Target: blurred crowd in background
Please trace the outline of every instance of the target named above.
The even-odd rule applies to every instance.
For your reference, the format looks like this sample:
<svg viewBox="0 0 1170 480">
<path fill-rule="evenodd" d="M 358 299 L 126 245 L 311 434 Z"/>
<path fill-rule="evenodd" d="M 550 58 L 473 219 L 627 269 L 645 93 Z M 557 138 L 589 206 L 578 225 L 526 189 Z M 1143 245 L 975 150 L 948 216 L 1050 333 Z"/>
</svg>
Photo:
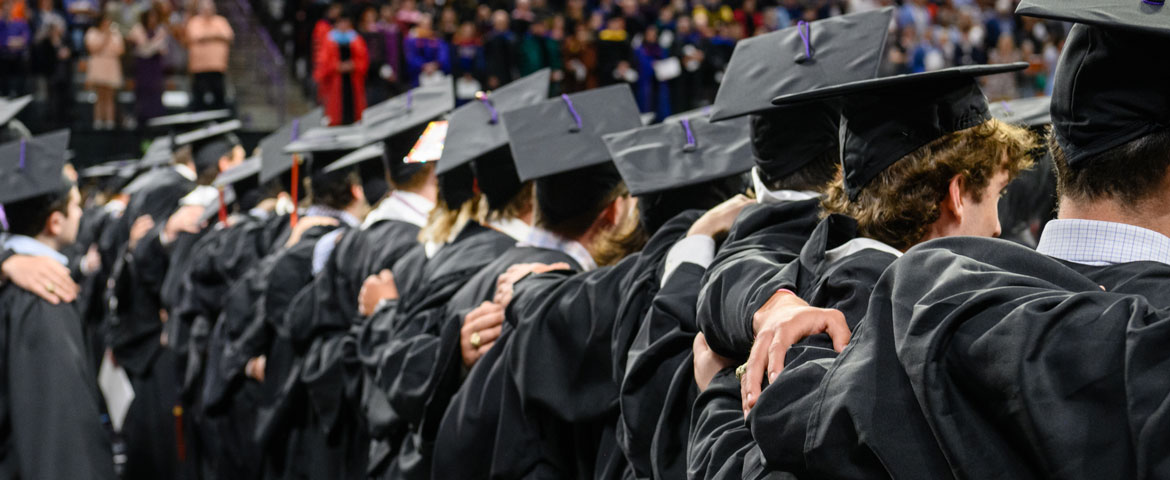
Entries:
<svg viewBox="0 0 1170 480">
<path fill-rule="evenodd" d="M 466 0 L 410 0 L 327 2 L 312 0 L 252 0 L 252 8 L 286 57 L 285 64 L 309 97 L 326 104 L 339 90 L 318 87 L 327 81 L 329 56 L 319 52 L 323 43 L 361 43 L 363 54 L 344 63 L 368 106 L 421 83 L 454 80 L 460 102 L 546 66 L 554 69 L 552 93 L 571 92 L 622 82 L 631 84 L 643 112 L 654 112 L 658 118 L 711 103 L 736 41 L 813 19 L 893 5 L 898 9 L 886 57 L 885 74 L 928 71 L 956 65 L 1026 61 L 1032 66 L 1019 74 L 988 77 L 983 88 L 991 101 L 1049 93 L 1051 73 L 1068 29 L 1064 24 L 1013 16 L 1014 0 L 669 0 L 526 0 L 477 2 Z M 167 111 L 161 99 L 165 90 L 177 88 L 192 93 L 184 108 L 194 110 L 231 106 L 231 74 L 227 72 L 227 60 L 233 39 L 232 27 L 209 0 L 0 0 L 0 97 L 32 93 L 47 104 L 44 113 L 48 125 L 81 127 L 72 112 L 76 101 L 92 102 L 92 127 L 97 129 L 130 128 Z M 115 102 L 115 96 L 132 93 L 131 102 Z"/>
</svg>

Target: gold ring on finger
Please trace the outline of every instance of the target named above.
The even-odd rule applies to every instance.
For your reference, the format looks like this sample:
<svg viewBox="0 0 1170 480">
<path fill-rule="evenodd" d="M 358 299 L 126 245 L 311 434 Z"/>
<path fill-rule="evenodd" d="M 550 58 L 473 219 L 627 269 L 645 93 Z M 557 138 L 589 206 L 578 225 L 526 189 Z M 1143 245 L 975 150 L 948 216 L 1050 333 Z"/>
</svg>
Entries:
<svg viewBox="0 0 1170 480">
<path fill-rule="evenodd" d="M 54 294 L 55 292 L 55 285 L 52 283 L 47 283 L 45 287 L 46 291 L 50 294 Z"/>
<path fill-rule="evenodd" d="M 747 365 L 746 363 L 737 367 L 735 371 L 735 374 L 738 380 L 742 380 L 743 377 L 746 373 Z"/>
<path fill-rule="evenodd" d="M 473 332 L 470 337 L 470 343 L 473 348 L 479 348 L 481 344 L 481 337 L 479 332 Z"/>
</svg>

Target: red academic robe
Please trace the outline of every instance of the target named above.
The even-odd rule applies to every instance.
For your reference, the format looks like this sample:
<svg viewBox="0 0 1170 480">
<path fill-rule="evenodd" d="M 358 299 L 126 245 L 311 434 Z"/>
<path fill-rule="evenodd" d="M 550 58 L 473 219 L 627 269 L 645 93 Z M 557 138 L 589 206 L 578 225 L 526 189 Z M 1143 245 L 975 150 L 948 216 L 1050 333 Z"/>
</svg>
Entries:
<svg viewBox="0 0 1170 480">
<path fill-rule="evenodd" d="M 314 76 L 318 86 L 318 92 L 325 107 L 325 113 L 329 117 L 331 126 L 341 124 L 343 113 L 342 73 L 337 69 L 341 63 L 339 45 L 326 34 L 323 45 L 316 52 Z M 367 46 L 360 35 L 356 35 L 350 44 L 353 67 L 350 77 L 353 94 L 354 122 L 359 121 L 366 104 L 364 85 L 369 63 Z"/>
</svg>

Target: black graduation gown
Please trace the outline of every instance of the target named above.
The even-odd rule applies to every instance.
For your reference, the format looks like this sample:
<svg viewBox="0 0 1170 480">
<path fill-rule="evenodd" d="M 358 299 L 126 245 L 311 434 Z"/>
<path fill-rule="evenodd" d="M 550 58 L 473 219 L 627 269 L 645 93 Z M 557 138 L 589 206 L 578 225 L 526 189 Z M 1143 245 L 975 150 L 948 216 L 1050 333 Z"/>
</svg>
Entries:
<svg viewBox="0 0 1170 480">
<path fill-rule="evenodd" d="M 516 241 L 507 235 L 474 222 L 468 222 L 453 241 L 443 246 L 429 260 L 420 246 L 394 265 L 393 271 L 400 290 L 400 298 L 392 307 L 380 312 L 367 321 L 359 335 L 359 353 L 367 374 L 363 406 L 374 442 L 370 460 L 370 473 L 380 478 L 430 478 L 430 454 L 435 431 L 450 393 L 442 393 L 441 404 L 431 402 L 445 377 L 433 373 L 447 346 L 442 342 L 441 333 L 450 308 L 475 302 L 471 295 L 483 293 L 468 291 L 457 297 L 469 280 L 494 259 L 514 246 Z"/>
<path fill-rule="evenodd" d="M 115 479 L 109 434 L 101 419 L 104 409 L 95 379 L 95 368 L 89 360 L 80 317 L 74 304 L 52 305 L 14 285 L 0 286 L 0 430 L 0 479 Z"/>
<path fill-rule="evenodd" d="M 791 290 L 813 306 L 841 310 L 851 330 L 866 316 L 871 288 L 896 257 L 890 253 L 873 249 L 864 249 L 841 258 L 829 259 L 826 253 L 856 238 L 856 221 L 845 216 L 831 215 L 819 224 L 797 258 L 766 282 L 771 292 L 782 287 Z M 688 469 L 691 478 L 761 478 L 771 470 L 764 465 L 755 444 L 759 443 L 761 449 L 771 449 L 787 440 L 791 434 L 790 430 L 772 428 L 761 430 L 753 436 L 748 430 L 742 414 L 739 384 L 733 374 L 729 380 L 723 371 L 718 381 L 713 381 L 713 387 L 699 395 L 694 406 Z M 823 334 L 803 340 L 789 350 L 786 356 L 786 368 L 780 376 L 798 376 L 803 374 L 802 364 L 815 360 L 836 357 L 831 340 Z M 758 403 L 769 402 L 776 393 L 775 388 L 765 388 Z M 752 415 L 765 411 L 756 406 Z M 791 395 L 792 388 L 780 395 Z"/>
<path fill-rule="evenodd" d="M 446 407 L 436 433 L 432 466 L 432 478 L 488 478 L 492 473 L 493 459 L 499 458 L 501 465 L 516 465 L 515 458 L 499 457 L 512 455 L 525 456 L 532 452 L 505 451 L 509 445 L 531 444 L 535 439 L 518 437 L 531 431 L 511 422 L 520 422 L 524 419 L 499 420 L 501 405 L 519 401 L 514 389 L 504 389 L 511 381 L 503 355 L 515 328 L 514 324 L 505 321 L 501 335 L 490 350 L 478 360 L 466 377 L 459 347 L 460 331 L 464 315 L 480 303 L 493 297 L 497 278 L 512 265 L 522 263 L 567 263 L 573 271 L 580 271 L 579 263 L 563 252 L 541 248 L 517 246 L 507 251 L 473 277 L 453 301 L 440 335 L 442 351 L 437 363 L 438 369 L 434 374 L 441 377 L 439 389 L 431 400 L 429 408 Z M 509 440 L 500 442 L 497 434 Z"/>
<path fill-rule="evenodd" d="M 769 464 L 797 466 L 815 475 L 843 478 L 989 478 L 1162 478 L 1168 474 L 1164 454 L 1167 444 L 1163 409 L 1170 387 L 1164 375 L 1168 299 L 1165 292 L 1170 266 L 1147 261 L 1099 267 L 1061 262 L 999 239 L 950 238 L 924 243 L 893 264 L 873 291 L 868 314 L 848 347 L 835 362 L 821 364 L 821 378 L 809 400 L 769 408 L 769 414 L 753 417 L 752 429 L 792 427 L 801 449 L 763 449 Z"/>
<path fill-rule="evenodd" d="M 620 478 L 629 466 L 617 443 L 618 389 L 626 367 L 626 352 L 661 282 L 666 254 L 703 212 L 691 211 L 679 214 L 664 224 L 640 251 L 614 265 L 574 275 L 561 272 L 529 277 L 518 283 L 507 313 L 517 327 L 504 355 L 508 371 L 520 402 L 500 406 L 517 410 L 500 411 L 501 418 L 524 417 L 533 424 L 538 442 L 527 448 L 514 442 L 496 446 L 520 453 L 497 458 L 492 470 L 504 474 L 546 470 L 564 478 Z M 503 465 L 505 458 L 517 461 L 512 465 Z"/>
<path fill-rule="evenodd" d="M 812 199 L 774 204 L 763 204 L 746 207 L 736 220 L 726 242 L 708 268 L 697 311 L 699 325 L 711 348 L 721 356 L 745 362 L 754 339 L 751 322 L 753 315 L 775 291 L 763 283 L 796 257 L 816 226 L 820 212 L 819 199 Z"/>
<path fill-rule="evenodd" d="M 419 229 L 415 224 L 394 220 L 384 220 L 364 229 L 349 229 L 342 234 L 327 263 L 311 284 L 298 295 L 287 315 L 290 334 L 300 367 L 299 385 L 295 389 L 304 391 L 306 398 L 301 411 L 291 413 L 305 419 L 304 437 L 306 444 L 318 446 L 316 454 L 324 457 L 316 460 L 309 478 L 336 479 L 365 479 L 367 471 L 369 438 L 360 406 L 363 373 L 356 349 L 356 329 L 360 327 L 357 299 L 365 278 L 391 266 L 417 243 Z M 296 390 L 290 389 L 286 394 L 293 395 Z"/>
<path fill-rule="evenodd" d="M 120 254 L 115 261 L 106 295 L 109 300 L 105 324 L 106 340 L 119 364 L 126 369 L 136 394 L 122 431 L 127 448 L 126 479 L 170 478 L 175 475 L 180 453 L 176 436 L 178 389 L 174 354 L 162 348 L 160 341 L 163 324 L 160 317 L 162 284 L 169 264 L 170 254 L 160 243 L 158 235 L 182 198 L 195 188 L 195 184 L 172 168 L 150 172 L 158 177 L 151 187 L 133 195 L 118 227 L 128 230 L 136 218 L 142 215 L 152 216 L 156 226 L 141 239 L 135 249 Z"/>
</svg>

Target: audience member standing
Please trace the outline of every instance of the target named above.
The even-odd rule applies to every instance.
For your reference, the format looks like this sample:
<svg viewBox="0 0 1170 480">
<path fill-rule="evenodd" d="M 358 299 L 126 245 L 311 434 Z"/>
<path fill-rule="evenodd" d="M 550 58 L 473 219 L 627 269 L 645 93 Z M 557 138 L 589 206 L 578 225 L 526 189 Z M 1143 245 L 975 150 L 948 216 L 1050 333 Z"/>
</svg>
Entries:
<svg viewBox="0 0 1170 480">
<path fill-rule="evenodd" d="M 513 70 L 515 63 L 515 38 L 509 27 L 510 20 L 507 12 L 499 10 L 492 14 L 492 31 L 487 35 L 484 49 L 487 72 L 486 82 L 489 89 L 494 89 L 511 82 L 514 77 Z"/>
<path fill-rule="evenodd" d="M 369 59 L 366 42 L 354 29 L 350 17 L 343 15 L 334 20 L 334 28 L 325 36 L 324 43 L 318 48 L 315 68 L 318 91 L 323 100 L 330 125 L 351 124 L 361 119 L 361 115 L 366 105 L 365 90 L 365 80 L 369 65 Z"/>
<path fill-rule="evenodd" d="M 162 21 L 160 9 L 156 6 L 144 12 L 141 16 L 141 21 L 130 30 L 130 41 L 134 44 L 135 66 L 135 112 L 139 125 L 144 124 L 148 120 L 166 113 L 162 101 L 165 78 L 164 72 L 169 34 L 165 25 Z"/>
<path fill-rule="evenodd" d="M 418 17 L 418 23 L 410 31 L 405 42 L 405 54 L 409 78 L 412 86 L 426 85 L 438 81 L 442 74 L 450 72 L 449 47 L 447 43 L 436 35 L 432 27 L 432 19 L 430 15 L 423 14 Z"/>
<path fill-rule="evenodd" d="M 592 31 L 583 23 L 577 23 L 574 34 L 565 40 L 563 46 L 563 54 L 565 74 L 563 84 L 564 93 L 570 93 L 598 87 L 597 70 L 597 52 Z"/>
<path fill-rule="evenodd" d="M 357 28 L 360 35 L 364 41 L 368 50 L 369 64 L 366 75 L 365 81 L 366 101 L 367 105 L 376 104 L 390 97 L 388 82 L 380 76 L 387 64 L 387 58 L 385 34 L 378 26 L 378 10 L 372 5 L 363 8 Z"/>
<path fill-rule="evenodd" d="M 123 85 L 121 56 L 124 52 L 123 38 L 114 26 L 110 15 L 103 13 L 96 26 L 90 28 L 85 35 L 85 43 L 89 56 L 86 83 L 95 91 L 97 98 L 94 106 L 93 123 L 94 129 L 101 130 L 114 129 L 116 122 L 115 92 Z"/>
<path fill-rule="evenodd" d="M 226 108 L 225 77 L 231 45 L 234 38 L 234 32 L 225 18 L 216 14 L 214 3 L 210 0 L 200 0 L 198 14 L 189 19 L 186 26 L 186 38 L 188 53 L 188 70 L 192 78 L 192 107 L 194 111 Z"/>
<path fill-rule="evenodd" d="M 26 93 L 25 78 L 27 74 L 27 65 L 29 54 L 31 35 L 30 29 L 23 6 L 18 0 L 0 1 L 0 96 L 17 96 Z"/>
<path fill-rule="evenodd" d="M 641 44 L 634 53 L 638 63 L 637 67 L 639 78 L 634 91 L 641 112 L 654 112 L 659 120 L 671 115 L 671 100 L 670 85 L 679 72 L 675 72 L 675 77 L 667 78 L 660 78 L 655 68 L 655 63 L 671 57 L 670 52 L 659 44 L 658 28 L 652 25 L 646 28 Z"/>
<path fill-rule="evenodd" d="M 68 37 L 68 29 L 63 15 L 53 8 L 53 0 L 39 0 L 40 8 L 34 18 L 34 36 L 31 59 L 33 72 L 38 78 L 40 96 L 47 102 L 44 119 L 49 123 L 56 125 L 67 125 L 69 108 L 72 96 L 71 85 L 73 68 L 71 62 L 73 54 Z"/>
<path fill-rule="evenodd" d="M 474 23 L 469 21 L 462 24 L 453 39 L 452 48 L 455 57 L 452 67 L 453 73 L 456 77 L 456 93 L 457 101 L 461 104 L 474 98 L 475 93 L 483 89 L 482 82 L 485 70 L 483 42 L 477 33 Z"/>
</svg>

